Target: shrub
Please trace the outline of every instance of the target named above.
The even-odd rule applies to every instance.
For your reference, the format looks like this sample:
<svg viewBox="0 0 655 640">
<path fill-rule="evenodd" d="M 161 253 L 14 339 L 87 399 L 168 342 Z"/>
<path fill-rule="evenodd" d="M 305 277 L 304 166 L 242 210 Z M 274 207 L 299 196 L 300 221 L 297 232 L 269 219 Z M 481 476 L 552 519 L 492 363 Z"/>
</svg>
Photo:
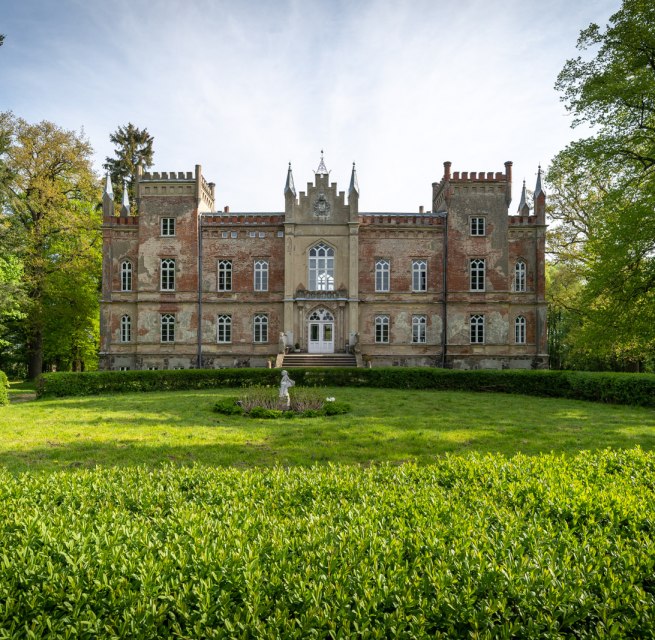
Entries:
<svg viewBox="0 0 655 640">
<path fill-rule="evenodd" d="M 433 368 L 412 368 L 391 367 L 370 369 L 358 368 L 310 368 L 292 370 L 297 387 L 320 387 L 333 386 L 480 391 L 486 391 L 566 398 L 644 406 L 655 406 L 655 374 L 602 373 L 536 370 L 452 370 Z M 37 385 L 37 395 L 42 396 L 86 395 L 123 392 L 181 390 L 228 387 L 268 386 L 277 391 L 281 373 L 278 369 L 252 368 L 210 370 L 98 372 L 42 374 Z"/>
<path fill-rule="evenodd" d="M 8 390 L 9 384 L 8 379 L 6 375 L 3 371 L 0 371 L 0 406 L 3 406 L 9 404 Z"/>
<path fill-rule="evenodd" d="M 214 408 L 215 412 L 227 415 L 242 415 L 244 412 L 243 408 L 238 404 L 238 398 L 225 398 L 215 403 Z"/>
<path fill-rule="evenodd" d="M 264 638 L 351 637 L 422 638 L 651 638 L 655 636 L 654 523 L 655 454 L 633 449 L 563 457 L 446 456 L 430 466 L 401 465 L 337 466 L 239 470 L 202 467 L 124 468 L 14 476 L 0 469 L 0 499 L 3 529 L 0 574 L 0 627 L 3 637 Z"/>
</svg>

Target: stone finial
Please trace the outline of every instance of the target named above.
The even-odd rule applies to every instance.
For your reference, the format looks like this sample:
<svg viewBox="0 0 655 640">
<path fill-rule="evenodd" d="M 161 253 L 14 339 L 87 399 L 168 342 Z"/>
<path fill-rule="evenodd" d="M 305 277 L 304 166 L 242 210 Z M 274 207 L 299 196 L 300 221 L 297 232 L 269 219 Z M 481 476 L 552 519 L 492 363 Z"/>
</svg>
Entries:
<svg viewBox="0 0 655 640">
<path fill-rule="evenodd" d="M 524 179 L 523 183 L 519 205 L 517 211 L 518 215 L 529 215 L 530 211 L 529 207 L 527 203 L 526 194 L 526 184 Z"/>
<path fill-rule="evenodd" d="M 543 191 L 541 178 L 542 172 L 541 166 L 539 163 L 538 167 L 537 180 L 534 193 L 534 199 L 536 200 L 542 193 L 545 197 L 545 192 Z"/>
<path fill-rule="evenodd" d="M 296 196 L 295 186 L 292 173 L 291 162 L 289 162 L 288 172 L 285 185 L 284 194 L 285 196 L 290 195 L 294 197 Z"/>
<path fill-rule="evenodd" d="M 130 214 L 130 207 L 128 190 L 126 181 L 124 179 L 123 184 L 123 190 L 122 203 L 120 215 L 122 217 L 128 217 Z"/>
<path fill-rule="evenodd" d="M 353 162 L 351 177 L 349 188 L 349 197 L 353 195 L 359 196 L 359 193 L 358 181 L 357 176 L 355 162 Z"/>
<path fill-rule="evenodd" d="M 329 171 L 328 171 L 324 162 L 324 158 L 323 156 L 324 152 L 325 151 L 321 150 L 321 155 L 320 162 L 318 168 L 316 172 L 317 175 L 329 175 Z"/>
<path fill-rule="evenodd" d="M 107 172 L 106 177 L 105 186 L 102 199 L 103 216 L 114 216 L 114 199 L 113 188 L 109 172 Z"/>
</svg>

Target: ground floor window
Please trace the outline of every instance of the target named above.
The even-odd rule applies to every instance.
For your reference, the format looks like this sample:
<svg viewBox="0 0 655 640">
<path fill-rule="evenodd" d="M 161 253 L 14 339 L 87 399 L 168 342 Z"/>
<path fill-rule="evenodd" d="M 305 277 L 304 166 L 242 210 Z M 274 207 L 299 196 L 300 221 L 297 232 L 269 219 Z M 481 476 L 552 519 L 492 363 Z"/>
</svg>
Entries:
<svg viewBox="0 0 655 640">
<path fill-rule="evenodd" d="M 230 343 L 232 340 L 231 332 L 232 324 L 232 320 L 231 315 L 226 314 L 218 315 L 217 322 L 217 343 Z"/>
<path fill-rule="evenodd" d="M 175 319 L 174 315 L 170 314 L 161 314 L 161 343 L 171 343 L 175 341 Z"/>
<path fill-rule="evenodd" d="M 518 344 L 526 344 L 526 319 L 522 316 L 518 316 L 515 321 L 515 342 Z"/>
<path fill-rule="evenodd" d="M 427 319 L 425 315 L 416 315 L 412 317 L 412 343 L 426 343 L 426 333 Z"/>
<path fill-rule="evenodd" d="M 256 343 L 264 343 L 268 342 L 268 315 L 264 314 L 259 314 L 254 316 L 253 327 L 253 341 Z"/>
<path fill-rule="evenodd" d="M 484 343 L 484 316 L 477 314 L 470 317 L 470 342 L 474 344 L 480 344 Z"/>
<path fill-rule="evenodd" d="M 390 321 L 388 315 L 379 315 L 375 317 L 375 343 L 389 343 L 389 327 Z"/>
<path fill-rule="evenodd" d="M 124 343 L 131 342 L 131 317 L 128 315 L 124 315 L 121 317 L 120 330 L 120 341 Z"/>
</svg>

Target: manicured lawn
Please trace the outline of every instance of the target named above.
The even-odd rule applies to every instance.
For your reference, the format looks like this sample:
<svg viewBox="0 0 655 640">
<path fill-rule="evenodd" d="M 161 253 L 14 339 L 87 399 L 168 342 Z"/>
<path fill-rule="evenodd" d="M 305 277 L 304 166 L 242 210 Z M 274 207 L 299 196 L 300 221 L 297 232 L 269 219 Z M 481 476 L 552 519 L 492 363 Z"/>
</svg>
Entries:
<svg viewBox="0 0 655 640">
<path fill-rule="evenodd" d="M 412 460 L 424 465 L 445 453 L 486 452 L 538 454 L 550 452 L 571 454 L 584 449 L 627 448 L 639 445 L 646 450 L 655 449 L 655 410 L 651 409 L 529 397 L 478 393 L 329 388 L 325 394 L 350 403 L 354 410 L 345 416 L 287 420 L 260 420 L 215 414 L 210 409 L 218 398 L 237 395 L 237 390 L 129 394 L 101 397 L 56 399 L 14 404 L 0 409 L 0 464 L 12 471 L 49 471 L 82 467 L 172 463 L 224 466 L 294 466 L 328 462 L 358 464 L 387 461 L 396 462 Z"/>
</svg>

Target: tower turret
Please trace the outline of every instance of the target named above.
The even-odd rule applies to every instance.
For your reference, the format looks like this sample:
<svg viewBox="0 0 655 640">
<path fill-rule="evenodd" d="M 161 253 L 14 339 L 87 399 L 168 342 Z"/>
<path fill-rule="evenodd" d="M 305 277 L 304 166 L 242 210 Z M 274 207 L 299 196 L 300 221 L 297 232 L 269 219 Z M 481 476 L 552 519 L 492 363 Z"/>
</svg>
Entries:
<svg viewBox="0 0 655 640">
<path fill-rule="evenodd" d="M 517 212 L 517 214 L 522 216 L 526 216 L 530 215 L 530 209 L 527 203 L 526 196 L 526 184 L 524 179 L 521 194 L 521 196 Z"/>
<path fill-rule="evenodd" d="M 537 224 L 545 224 L 546 193 L 543 191 L 541 178 L 542 172 L 541 166 L 539 164 L 538 169 L 537 180 L 534 193 L 534 212 L 537 217 Z"/>
<path fill-rule="evenodd" d="M 126 217 L 130 216 L 130 211 L 129 196 L 126 181 L 123 181 L 123 191 L 122 204 L 120 214 L 121 217 Z"/>
<path fill-rule="evenodd" d="M 114 198 L 113 189 L 109 173 L 107 173 L 106 176 L 105 186 L 103 194 L 102 200 L 103 216 L 114 216 Z"/>
</svg>

